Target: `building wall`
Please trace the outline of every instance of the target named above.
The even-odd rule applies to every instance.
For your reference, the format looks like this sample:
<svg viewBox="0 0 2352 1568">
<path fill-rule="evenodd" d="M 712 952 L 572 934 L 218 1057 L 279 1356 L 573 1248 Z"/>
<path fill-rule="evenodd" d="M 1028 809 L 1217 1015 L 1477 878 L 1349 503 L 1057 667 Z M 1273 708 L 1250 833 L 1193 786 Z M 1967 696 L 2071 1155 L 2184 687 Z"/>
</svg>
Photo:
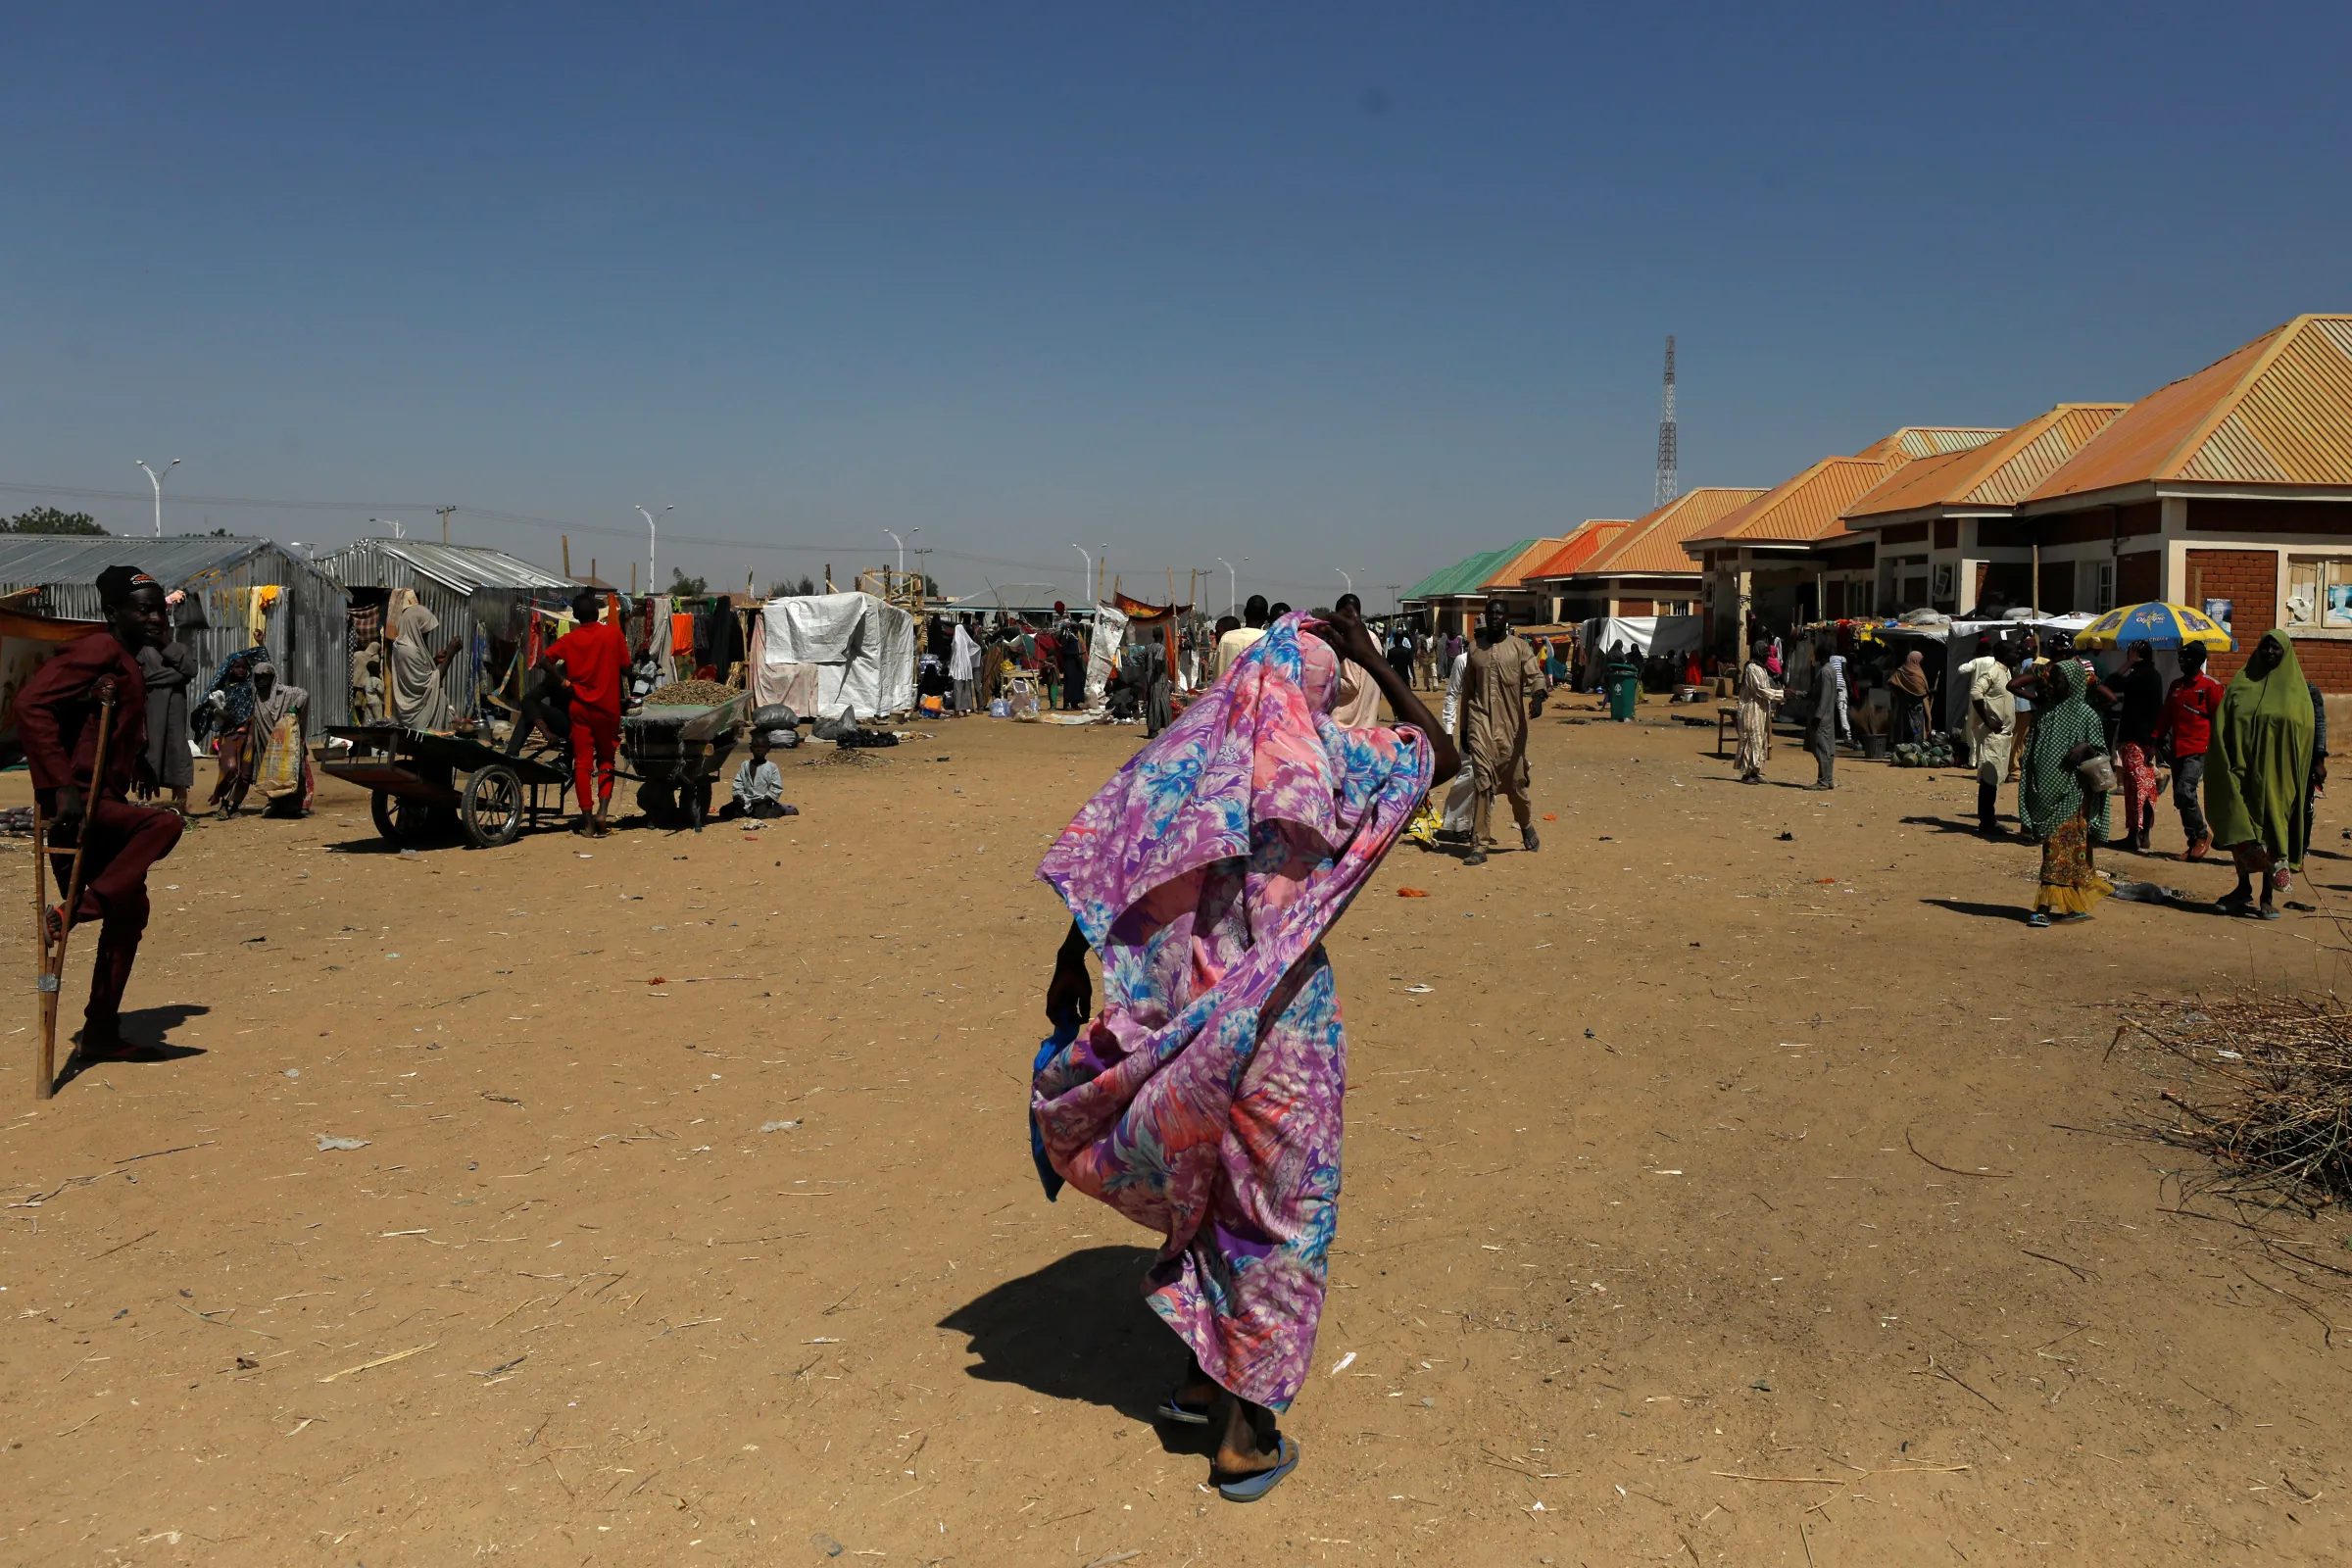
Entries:
<svg viewBox="0 0 2352 1568">
<path fill-rule="evenodd" d="M 2201 607 L 2206 599 L 2225 598 L 2232 601 L 2231 630 L 2239 651 L 2212 656 L 2209 671 L 2225 682 L 2245 664 L 2245 654 L 2277 622 L 2278 554 L 2271 550 L 2189 549 L 2186 553 L 2180 601 Z"/>
</svg>

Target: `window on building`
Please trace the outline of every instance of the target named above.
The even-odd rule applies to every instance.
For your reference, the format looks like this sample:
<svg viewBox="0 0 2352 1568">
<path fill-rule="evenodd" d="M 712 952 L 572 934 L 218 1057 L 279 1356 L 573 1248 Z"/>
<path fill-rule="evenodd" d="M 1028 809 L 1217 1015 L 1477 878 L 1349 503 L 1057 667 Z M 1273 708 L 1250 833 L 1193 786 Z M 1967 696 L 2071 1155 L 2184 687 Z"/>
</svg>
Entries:
<svg viewBox="0 0 2352 1568">
<path fill-rule="evenodd" d="M 2087 594 L 2091 613 L 2100 613 L 2115 608 L 2115 561 L 2110 558 L 2083 563 L 2088 575 Z"/>
<path fill-rule="evenodd" d="M 2287 564 L 2287 581 L 2283 618 L 2285 625 L 2352 630 L 2352 557 L 2290 557 Z"/>
<path fill-rule="evenodd" d="M 1870 580 L 1853 580 L 1845 584 L 1845 615 L 1849 618 L 1865 617 L 1873 613 L 1874 591 L 1875 586 Z"/>
</svg>

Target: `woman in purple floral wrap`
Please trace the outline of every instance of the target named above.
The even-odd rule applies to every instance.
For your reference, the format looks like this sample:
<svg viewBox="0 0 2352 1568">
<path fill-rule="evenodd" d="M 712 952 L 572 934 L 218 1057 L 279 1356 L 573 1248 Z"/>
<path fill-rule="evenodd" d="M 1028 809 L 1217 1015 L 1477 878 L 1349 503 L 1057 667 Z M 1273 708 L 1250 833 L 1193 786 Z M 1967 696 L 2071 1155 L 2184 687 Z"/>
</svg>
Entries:
<svg viewBox="0 0 2352 1568">
<path fill-rule="evenodd" d="M 1074 916 L 1046 998 L 1054 1035 L 1039 1054 L 1032 1095 L 1033 1141 L 1050 1196 L 1064 1180 L 1166 1238 L 1145 1284 L 1149 1301 L 1193 1352 L 1186 1374 L 1157 1410 L 1163 1421 L 1221 1426 L 1214 1476 L 1227 1498 L 1253 1501 L 1297 1465 L 1298 1446 L 1275 1428 L 1310 1365 L 1336 1221 L 1347 1046 L 1323 938 L 1388 852 L 1431 787 L 1456 770 L 1454 747 L 1348 609 L 1324 619 L 1286 615 L 1081 810 L 1039 867 Z M 1344 729 L 1329 717 L 1342 660 L 1353 661 L 1379 684 L 1399 726 Z M 1101 956 L 1105 1005 L 1090 1019 L 1089 947 Z"/>
</svg>

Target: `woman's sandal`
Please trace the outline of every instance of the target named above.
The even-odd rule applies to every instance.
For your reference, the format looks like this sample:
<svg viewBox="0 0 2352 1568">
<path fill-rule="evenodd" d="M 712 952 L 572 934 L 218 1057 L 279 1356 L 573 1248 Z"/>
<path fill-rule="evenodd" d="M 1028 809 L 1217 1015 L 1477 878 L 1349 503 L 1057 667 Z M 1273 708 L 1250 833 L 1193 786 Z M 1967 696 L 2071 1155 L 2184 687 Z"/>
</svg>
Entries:
<svg viewBox="0 0 2352 1568">
<path fill-rule="evenodd" d="M 1208 1409 L 1198 1409 L 1184 1405 L 1179 1399 L 1176 1390 L 1172 1389 L 1153 1410 L 1155 1419 L 1180 1424 L 1205 1426 L 1211 1422 L 1215 1407 L 1213 1403 Z"/>
<path fill-rule="evenodd" d="M 1287 1436 L 1281 1436 L 1278 1447 L 1279 1462 L 1273 1467 L 1232 1480 L 1217 1482 L 1217 1492 L 1227 1500 L 1237 1502 L 1251 1502 L 1263 1497 L 1295 1469 L 1300 1456 L 1298 1444 Z"/>
<path fill-rule="evenodd" d="M 2048 928 L 2052 922 L 2046 912 L 2036 909 L 2030 914 L 2026 923 L 2032 928 Z"/>
</svg>

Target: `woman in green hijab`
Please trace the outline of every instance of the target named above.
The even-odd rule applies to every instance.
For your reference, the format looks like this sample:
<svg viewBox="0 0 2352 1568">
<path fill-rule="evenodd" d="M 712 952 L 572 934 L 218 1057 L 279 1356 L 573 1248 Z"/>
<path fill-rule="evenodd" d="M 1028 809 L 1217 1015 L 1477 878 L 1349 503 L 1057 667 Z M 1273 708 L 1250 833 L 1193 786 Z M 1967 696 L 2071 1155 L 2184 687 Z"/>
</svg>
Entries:
<svg viewBox="0 0 2352 1568">
<path fill-rule="evenodd" d="M 2034 702 L 2035 722 L 2027 742 L 2021 774 L 2020 816 L 2025 832 L 2042 842 L 2042 862 L 2031 925 L 2040 927 L 2082 920 L 2111 889 L 2093 873 L 2091 839 L 2108 837 L 2108 806 L 2105 792 L 2086 792 L 2077 767 L 2088 755 L 2105 751 L 2103 724 L 2084 700 L 2088 674 L 2080 659 L 2064 655 L 2013 682 L 2012 691 Z"/>
<path fill-rule="evenodd" d="M 2284 888 L 2287 872 L 2299 868 L 2306 847 L 2305 792 L 2309 783 L 2315 722 L 2313 701 L 2289 640 L 2276 631 L 2267 632 L 2225 692 L 2213 727 L 2206 784 L 2214 843 L 2230 851 L 2238 873 L 2237 888 L 2216 903 L 2222 912 L 2276 920 L 2281 913 L 2273 907 L 2274 891 Z M 2261 876 L 2259 908 L 2254 905 L 2253 877 Z"/>
</svg>

